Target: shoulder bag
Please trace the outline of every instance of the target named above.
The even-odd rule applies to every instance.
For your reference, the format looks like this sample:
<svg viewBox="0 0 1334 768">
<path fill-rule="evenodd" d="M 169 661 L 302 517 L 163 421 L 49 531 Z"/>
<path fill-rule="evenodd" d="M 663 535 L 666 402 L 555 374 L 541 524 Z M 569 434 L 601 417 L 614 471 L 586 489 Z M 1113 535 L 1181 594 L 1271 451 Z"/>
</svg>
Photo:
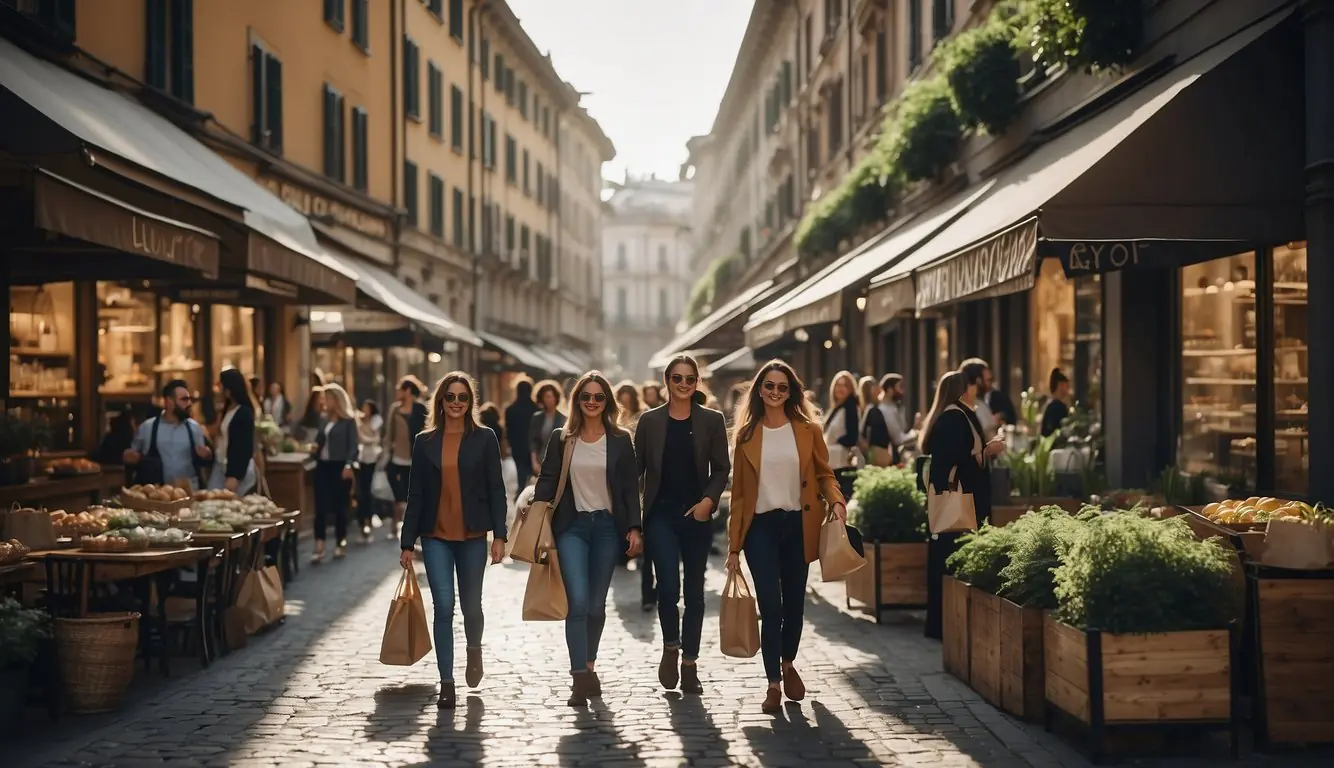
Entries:
<svg viewBox="0 0 1334 768">
<path fill-rule="evenodd" d="M 551 526 L 551 520 L 554 506 L 559 502 L 566 488 L 569 468 L 576 439 L 566 439 L 556 490 L 552 499 L 534 501 L 526 511 L 520 511 L 515 531 L 509 540 L 509 556 L 515 561 L 539 565 L 545 558 L 545 553 L 555 547 Z"/>
<path fill-rule="evenodd" d="M 957 467 L 950 469 L 946 488 L 939 490 L 929 483 L 927 488 L 929 529 L 931 534 L 971 531 L 976 530 L 978 526 L 973 494 L 963 492 L 956 479 Z M 974 448 L 971 454 L 981 465 L 982 459 L 981 437 L 973 427 L 971 422 L 956 404 L 945 410 L 955 409 L 963 414 L 973 436 Z"/>
</svg>

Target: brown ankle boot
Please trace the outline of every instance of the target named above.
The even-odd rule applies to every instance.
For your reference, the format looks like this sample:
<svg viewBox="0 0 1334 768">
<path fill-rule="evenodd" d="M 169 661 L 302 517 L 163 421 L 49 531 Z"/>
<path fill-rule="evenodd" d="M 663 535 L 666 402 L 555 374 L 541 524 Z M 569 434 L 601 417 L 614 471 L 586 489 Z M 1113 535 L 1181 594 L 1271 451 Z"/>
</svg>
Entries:
<svg viewBox="0 0 1334 768">
<path fill-rule="evenodd" d="M 589 684 L 588 695 L 591 697 L 598 697 L 602 696 L 602 688 L 600 678 L 594 670 L 590 669 L 588 672 Z"/>
<path fill-rule="evenodd" d="M 800 701 L 804 699 L 806 692 L 804 684 L 794 667 L 788 665 L 783 672 L 783 691 L 787 698 L 793 701 Z"/>
<path fill-rule="evenodd" d="M 682 693 L 691 694 L 702 694 L 703 690 L 699 678 L 696 664 L 682 664 L 680 671 L 681 678 L 680 685 Z"/>
<path fill-rule="evenodd" d="M 762 704 L 762 712 L 767 713 L 776 713 L 781 710 L 782 696 L 780 689 L 776 686 L 768 686 L 765 698 Z"/>
<path fill-rule="evenodd" d="M 586 671 L 584 672 L 577 672 L 572 674 L 572 688 L 570 696 L 567 702 L 568 706 L 575 707 L 584 707 L 588 706 L 588 699 L 590 695 L 590 674 Z"/>
<path fill-rule="evenodd" d="M 667 690 L 672 690 L 677 687 L 679 680 L 678 666 L 679 648 L 664 648 L 658 671 L 660 684 Z"/>
<path fill-rule="evenodd" d="M 455 686 L 452 681 L 442 681 L 441 684 L 439 696 L 437 703 L 439 708 L 453 709 L 456 705 L 456 699 Z"/>
<path fill-rule="evenodd" d="M 467 659 L 465 672 L 466 682 L 469 688 L 477 688 L 483 677 L 483 670 L 482 653 L 481 648 L 476 648 L 470 647 L 466 649 Z"/>
</svg>

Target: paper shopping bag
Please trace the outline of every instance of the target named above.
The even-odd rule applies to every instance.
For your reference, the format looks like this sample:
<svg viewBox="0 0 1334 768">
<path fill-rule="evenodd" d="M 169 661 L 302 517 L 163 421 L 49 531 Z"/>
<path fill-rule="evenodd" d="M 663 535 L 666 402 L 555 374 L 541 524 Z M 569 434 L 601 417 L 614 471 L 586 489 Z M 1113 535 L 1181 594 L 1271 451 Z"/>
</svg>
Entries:
<svg viewBox="0 0 1334 768">
<path fill-rule="evenodd" d="M 283 618 L 285 611 L 285 601 L 281 575 L 275 566 L 251 569 L 246 575 L 239 590 L 236 606 L 242 617 L 243 625 L 247 634 L 253 634 Z"/>
<path fill-rule="evenodd" d="M 546 552 L 554 547 L 554 537 L 551 526 L 552 507 L 547 503 L 538 501 L 531 504 L 526 513 L 519 516 L 508 545 L 509 555 L 514 561 L 536 564 L 542 561 Z"/>
<path fill-rule="evenodd" d="M 755 599 L 744 576 L 737 570 L 729 572 L 722 595 L 720 614 L 720 630 L 721 650 L 724 655 L 741 658 L 752 658 L 760 651 L 759 622 Z"/>
<path fill-rule="evenodd" d="M 950 470 L 947 487 L 939 493 L 934 486 L 928 485 L 927 492 L 929 529 L 931 534 L 972 531 L 978 528 L 973 494 L 963 492 L 955 480 L 955 469 Z"/>
<path fill-rule="evenodd" d="M 411 666 L 425 656 L 432 647 L 423 600 L 412 568 L 404 568 L 397 590 L 390 606 L 382 639 L 380 662 L 387 665 Z"/>
<path fill-rule="evenodd" d="M 1274 518 L 1267 522 L 1263 551 L 1259 559 L 1263 565 L 1298 570 L 1321 570 L 1329 567 L 1334 556 L 1330 546 L 1330 538 L 1324 526 L 1300 520 Z"/>
<path fill-rule="evenodd" d="M 559 564 L 558 553 L 553 549 L 548 552 L 545 563 L 532 564 L 524 595 L 522 617 L 523 621 L 560 621 L 566 619 L 568 612 L 568 601 Z"/>
<path fill-rule="evenodd" d="M 866 565 L 865 559 L 856 552 L 850 541 L 847 526 L 830 513 L 821 527 L 819 545 L 819 559 L 823 581 L 828 582 L 842 580 Z"/>
</svg>

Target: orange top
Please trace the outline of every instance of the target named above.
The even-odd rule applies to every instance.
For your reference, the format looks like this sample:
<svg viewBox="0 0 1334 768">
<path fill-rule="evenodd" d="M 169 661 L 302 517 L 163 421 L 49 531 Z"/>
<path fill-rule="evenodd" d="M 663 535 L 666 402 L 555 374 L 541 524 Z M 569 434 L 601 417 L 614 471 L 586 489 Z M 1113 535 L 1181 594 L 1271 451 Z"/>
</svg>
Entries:
<svg viewBox="0 0 1334 768">
<path fill-rule="evenodd" d="M 441 490 L 435 524 L 431 537 L 448 541 L 458 541 L 485 536 L 485 532 L 469 532 L 466 528 L 463 515 L 463 506 L 458 463 L 460 445 L 463 436 L 463 432 L 443 432 L 441 460 Z"/>
</svg>

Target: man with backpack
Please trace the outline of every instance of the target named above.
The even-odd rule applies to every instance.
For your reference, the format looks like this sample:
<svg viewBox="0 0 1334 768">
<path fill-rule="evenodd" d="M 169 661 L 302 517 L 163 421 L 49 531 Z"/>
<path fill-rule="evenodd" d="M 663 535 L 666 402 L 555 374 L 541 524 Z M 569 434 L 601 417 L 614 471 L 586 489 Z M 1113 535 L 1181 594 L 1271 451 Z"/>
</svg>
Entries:
<svg viewBox="0 0 1334 768">
<path fill-rule="evenodd" d="M 185 480 L 191 488 L 200 488 L 199 469 L 210 464 L 213 458 L 211 450 L 207 444 L 203 427 L 189 416 L 192 402 L 187 383 L 182 380 L 172 380 L 162 390 L 164 410 L 160 415 L 141 424 L 131 446 L 123 455 L 124 464 L 135 467 L 134 482 L 141 484 L 147 483 L 173 485 Z"/>
</svg>

